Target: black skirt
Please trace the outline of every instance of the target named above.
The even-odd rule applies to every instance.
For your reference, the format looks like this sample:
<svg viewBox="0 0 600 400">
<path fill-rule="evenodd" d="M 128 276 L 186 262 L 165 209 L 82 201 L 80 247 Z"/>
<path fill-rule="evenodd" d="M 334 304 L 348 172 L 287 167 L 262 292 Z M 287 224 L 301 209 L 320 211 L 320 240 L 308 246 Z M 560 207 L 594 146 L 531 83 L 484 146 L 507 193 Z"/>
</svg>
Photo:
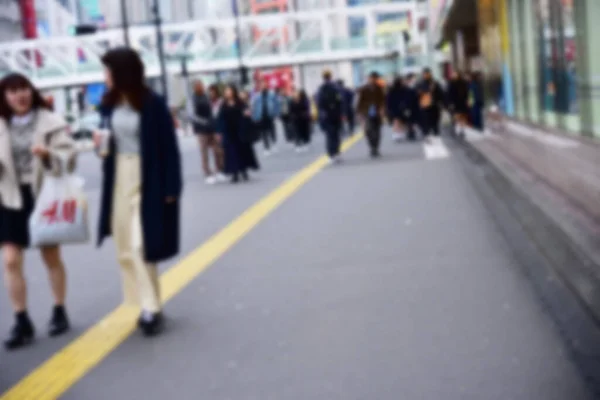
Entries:
<svg viewBox="0 0 600 400">
<path fill-rule="evenodd" d="M 0 244 L 8 243 L 17 245 L 24 248 L 28 247 L 30 242 L 29 231 L 29 220 L 34 208 L 34 199 L 32 190 L 30 185 L 22 185 L 20 188 L 23 206 L 21 210 L 15 210 L 6 208 L 0 205 Z"/>
</svg>

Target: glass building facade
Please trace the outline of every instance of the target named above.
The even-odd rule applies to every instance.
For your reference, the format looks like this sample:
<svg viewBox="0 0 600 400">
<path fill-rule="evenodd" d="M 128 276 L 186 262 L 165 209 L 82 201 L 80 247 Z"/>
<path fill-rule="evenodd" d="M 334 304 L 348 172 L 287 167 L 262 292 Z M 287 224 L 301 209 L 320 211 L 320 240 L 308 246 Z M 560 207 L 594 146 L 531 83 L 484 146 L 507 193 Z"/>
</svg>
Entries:
<svg viewBox="0 0 600 400">
<path fill-rule="evenodd" d="M 417 35 L 425 35 L 425 26 L 420 24 L 420 20 L 426 18 L 425 14 L 414 13 L 414 9 L 407 9 L 406 11 L 390 13 L 383 13 L 377 16 L 377 20 L 375 21 L 377 38 L 383 45 L 392 48 L 396 47 L 396 43 L 402 37 L 403 31 L 413 36 Z M 366 77 L 371 71 L 375 71 L 387 77 L 392 77 L 402 69 L 397 59 L 381 59 L 379 60 L 366 60 L 353 62 L 354 85 L 359 85 L 363 83 Z M 365 18 L 359 17 L 350 17 L 348 23 L 348 34 L 350 38 L 359 38 L 363 37 L 366 30 L 366 22 Z M 346 0 L 346 6 L 351 7 L 361 6 L 371 4 L 400 3 L 411 3 L 415 4 L 423 2 L 416 0 Z M 407 67 L 417 67 L 419 61 L 414 57 L 406 57 L 403 64 Z"/>
<path fill-rule="evenodd" d="M 518 119 L 558 129 L 572 134 L 600 138 L 600 48 L 595 43 L 600 40 L 600 0 L 478 0 L 478 23 L 482 65 L 486 78 L 486 95 L 489 100 L 500 105 L 506 113 Z"/>
</svg>

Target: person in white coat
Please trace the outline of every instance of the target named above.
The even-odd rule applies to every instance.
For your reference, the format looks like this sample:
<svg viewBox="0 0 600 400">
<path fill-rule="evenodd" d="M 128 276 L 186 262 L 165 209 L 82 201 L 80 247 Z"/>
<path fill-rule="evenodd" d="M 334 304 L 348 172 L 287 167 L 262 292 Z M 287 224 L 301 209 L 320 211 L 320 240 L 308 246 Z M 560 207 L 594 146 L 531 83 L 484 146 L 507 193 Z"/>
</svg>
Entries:
<svg viewBox="0 0 600 400">
<path fill-rule="evenodd" d="M 50 106 L 27 78 L 20 74 L 14 73 L 3 78 L 0 82 L 0 245 L 4 267 L 4 280 L 15 316 L 15 323 L 4 343 L 5 347 L 10 350 L 22 347 L 32 342 L 35 334 L 34 326 L 27 313 L 27 292 L 23 266 L 24 251 L 29 245 L 29 218 L 34 208 L 36 196 L 39 192 L 45 174 L 59 175 L 75 168 L 75 146 L 68 132 L 68 124 L 63 118 L 51 111 Z M 59 247 L 41 247 L 41 254 L 47 269 L 54 302 L 48 333 L 52 336 L 57 336 L 69 330 L 69 320 L 64 306 L 66 291 L 66 274 Z"/>
</svg>

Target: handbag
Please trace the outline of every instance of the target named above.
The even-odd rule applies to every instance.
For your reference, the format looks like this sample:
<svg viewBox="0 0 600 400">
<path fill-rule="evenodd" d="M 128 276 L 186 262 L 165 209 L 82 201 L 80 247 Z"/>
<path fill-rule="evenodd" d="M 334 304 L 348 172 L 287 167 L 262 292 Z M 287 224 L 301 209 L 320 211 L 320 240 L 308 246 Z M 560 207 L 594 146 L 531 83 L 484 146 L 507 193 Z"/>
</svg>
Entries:
<svg viewBox="0 0 600 400">
<path fill-rule="evenodd" d="M 49 246 L 81 243 L 86 243 L 89 239 L 88 202 L 83 189 L 84 179 L 71 173 L 57 177 L 45 174 L 35 206 L 29 220 L 30 243 L 34 247 Z"/>
</svg>

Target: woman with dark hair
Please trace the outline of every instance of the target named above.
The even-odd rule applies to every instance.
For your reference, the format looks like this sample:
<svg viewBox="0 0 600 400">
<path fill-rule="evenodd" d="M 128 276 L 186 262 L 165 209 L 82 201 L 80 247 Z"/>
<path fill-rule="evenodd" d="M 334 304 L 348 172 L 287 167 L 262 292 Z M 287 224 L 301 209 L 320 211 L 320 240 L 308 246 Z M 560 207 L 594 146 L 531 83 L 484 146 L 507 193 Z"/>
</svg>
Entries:
<svg viewBox="0 0 600 400">
<path fill-rule="evenodd" d="M 218 124 L 223 140 L 223 147 L 225 155 L 225 173 L 232 176 L 232 183 L 239 183 L 240 176 L 245 181 L 249 180 L 248 169 L 258 170 L 259 166 L 253 147 L 256 128 L 251 117 L 248 99 L 241 100 L 237 90 L 234 85 L 229 85 L 225 88 L 224 95 L 224 101 L 220 109 L 218 120 Z"/>
<path fill-rule="evenodd" d="M 4 344 L 7 349 L 15 349 L 30 343 L 34 337 L 34 327 L 27 313 L 26 294 L 26 284 L 23 269 L 24 250 L 29 246 L 29 227 L 28 222 L 45 175 L 59 176 L 66 171 L 71 173 L 75 166 L 75 146 L 68 133 L 68 125 L 64 119 L 49 110 L 49 106 L 38 91 L 26 77 L 15 73 L 7 76 L 0 81 L 0 247 L 2 251 L 5 274 L 5 282 L 16 318 L 16 322 Z M 51 288 L 55 304 L 49 326 L 49 336 L 57 336 L 69 330 L 69 321 L 64 306 L 66 291 L 66 275 L 59 246 L 41 247 L 41 254 L 48 271 Z"/>
<path fill-rule="evenodd" d="M 108 140 L 108 149 L 103 161 L 103 177 L 99 231 L 99 246 L 104 238 L 112 234 L 115 240 L 121 271 L 125 302 L 140 305 L 141 313 L 138 323 L 143 333 L 149 337 L 162 331 L 163 323 L 158 274 L 156 264 L 177 255 L 179 248 L 179 203 L 182 190 L 181 162 L 173 120 L 163 99 L 149 89 L 144 82 L 144 66 L 137 52 L 127 48 L 117 48 L 106 53 L 102 59 L 104 65 L 107 91 L 100 107 L 104 127 L 109 129 L 110 135 L 95 134 L 96 146 L 101 146 L 103 140 Z"/>
<path fill-rule="evenodd" d="M 300 152 L 305 151 L 310 142 L 312 127 L 312 122 L 310 102 L 306 93 L 302 88 L 301 90 L 294 90 L 294 91 L 290 105 L 290 113 L 293 126 L 296 133 L 296 149 Z"/>
</svg>

